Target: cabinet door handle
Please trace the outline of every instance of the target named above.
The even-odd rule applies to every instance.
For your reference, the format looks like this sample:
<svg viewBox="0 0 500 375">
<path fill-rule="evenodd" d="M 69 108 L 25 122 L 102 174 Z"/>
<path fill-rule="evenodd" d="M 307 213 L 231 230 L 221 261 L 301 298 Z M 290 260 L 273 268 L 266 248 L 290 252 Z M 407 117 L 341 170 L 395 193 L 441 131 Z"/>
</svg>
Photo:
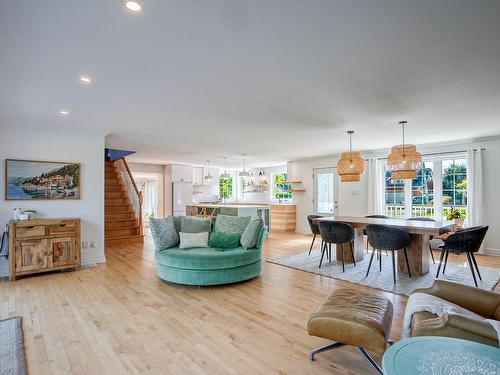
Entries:
<svg viewBox="0 0 500 375">
<path fill-rule="evenodd" d="M 28 226 L 25 228 L 29 229 L 33 229 L 35 227 L 33 226 Z"/>
<path fill-rule="evenodd" d="M 59 224 L 59 227 L 64 227 L 67 225 L 65 224 Z"/>
</svg>

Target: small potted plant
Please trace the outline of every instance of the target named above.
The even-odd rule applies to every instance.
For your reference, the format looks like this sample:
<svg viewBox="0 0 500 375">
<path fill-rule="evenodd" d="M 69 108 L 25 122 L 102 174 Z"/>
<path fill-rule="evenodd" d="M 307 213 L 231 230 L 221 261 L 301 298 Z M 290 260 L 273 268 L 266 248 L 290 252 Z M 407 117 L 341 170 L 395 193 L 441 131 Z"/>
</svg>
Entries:
<svg viewBox="0 0 500 375">
<path fill-rule="evenodd" d="M 454 220 L 455 222 L 456 227 L 460 228 L 463 226 L 464 220 L 460 211 L 452 206 L 449 210 L 447 216 L 447 220 Z"/>
</svg>

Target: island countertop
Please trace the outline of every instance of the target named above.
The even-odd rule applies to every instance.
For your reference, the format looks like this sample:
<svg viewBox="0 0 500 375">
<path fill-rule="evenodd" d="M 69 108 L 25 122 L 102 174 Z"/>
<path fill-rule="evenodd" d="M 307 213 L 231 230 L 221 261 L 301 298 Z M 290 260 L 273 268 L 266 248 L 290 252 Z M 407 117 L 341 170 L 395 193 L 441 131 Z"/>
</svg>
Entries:
<svg viewBox="0 0 500 375">
<path fill-rule="evenodd" d="M 187 205 L 187 206 L 192 207 L 196 207 L 217 208 L 252 208 L 265 209 L 269 209 L 271 205 L 267 204 L 215 204 L 211 204 L 213 203 L 205 204 L 193 204 L 195 203 Z"/>
</svg>

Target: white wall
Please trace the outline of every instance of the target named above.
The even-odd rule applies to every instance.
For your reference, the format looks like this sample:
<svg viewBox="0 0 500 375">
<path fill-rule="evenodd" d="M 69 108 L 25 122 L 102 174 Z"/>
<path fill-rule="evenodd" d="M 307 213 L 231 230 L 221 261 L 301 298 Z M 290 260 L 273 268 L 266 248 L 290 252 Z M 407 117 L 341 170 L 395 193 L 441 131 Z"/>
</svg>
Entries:
<svg viewBox="0 0 500 375">
<path fill-rule="evenodd" d="M 13 128 L 2 128 L 0 133 L 0 224 L 2 229 L 11 218 L 13 207 L 19 207 L 25 209 L 32 208 L 38 211 L 39 218 L 77 217 L 81 219 L 81 239 L 88 242 L 95 241 L 96 248 L 82 249 L 82 265 L 89 265 L 105 261 L 104 248 L 104 135 L 91 135 L 81 132 L 62 130 L 56 132 L 43 130 L 34 130 L 24 131 Z M 5 158 L 36 160 L 77 162 L 81 164 L 81 200 L 33 201 L 4 201 L 5 173 Z M 6 276 L 8 272 L 8 264 L 6 260 L 0 258 L 0 276 Z"/>
<path fill-rule="evenodd" d="M 500 221 L 499 217 L 500 207 L 500 175 L 499 171 L 500 159 L 500 138 L 495 137 L 468 142 L 422 145 L 418 146 L 420 153 L 447 152 L 460 151 L 471 147 L 475 148 L 484 147 L 483 170 L 484 196 L 485 204 L 484 223 L 490 226 L 485 242 L 485 249 L 488 253 L 500 255 Z M 297 206 L 297 232 L 306 233 L 310 231 L 306 216 L 313 213 L 313 181 L 312 176 L 313 168 L 330 167 L 336 166 L 337 160 L 337 154 L 322 157 L 290 161 L 287 166 L 289 179 L 302 180 L 306 193 L 294 194 L 293 201 Z M 360 183 L 338 183 L 339 215 L 348 215 L 363 216 L 368 214 L 368 184 L 366 173 Z M 362 152 L 364 157 L 384 157 L 389 153 L 388 149 Z"/>
</svg>

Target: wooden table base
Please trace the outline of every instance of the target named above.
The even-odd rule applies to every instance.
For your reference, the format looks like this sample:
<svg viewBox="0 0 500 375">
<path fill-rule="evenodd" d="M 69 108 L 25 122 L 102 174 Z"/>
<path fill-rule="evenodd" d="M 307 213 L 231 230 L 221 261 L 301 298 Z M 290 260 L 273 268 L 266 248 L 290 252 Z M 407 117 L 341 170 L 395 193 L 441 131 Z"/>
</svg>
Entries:
<svg viewBox="0 0 500 375">
<path fill-rule="evenodd" d="M 429 244 L 430 236 L 421 234 L 410 234 L 410 246 L 407 250 L 408 259 L 412 276 L 420 276 L 429 272 Z M 397 264 L 398 272 L 408 274 L 403 251 L 397 251 Z"/>
</svg>

